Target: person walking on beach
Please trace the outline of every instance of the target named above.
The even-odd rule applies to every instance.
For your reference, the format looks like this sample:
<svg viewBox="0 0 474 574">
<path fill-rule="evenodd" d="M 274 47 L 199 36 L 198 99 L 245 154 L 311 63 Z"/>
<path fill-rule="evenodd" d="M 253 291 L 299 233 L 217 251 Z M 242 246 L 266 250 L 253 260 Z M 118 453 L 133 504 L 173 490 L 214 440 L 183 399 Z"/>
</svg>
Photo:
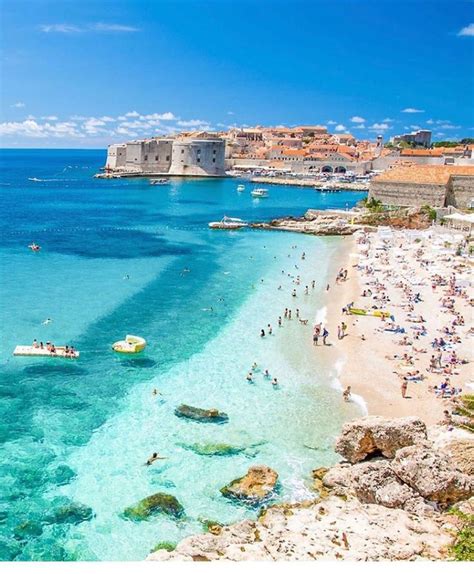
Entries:
<svg viewBox="0 0 474 574">
<path fill-rule="evenodd" d="M 282 320 L 281 316 L 279 316 L 278 321 L 278 326 L 281 327 L 282 325 Z"/>
<path fill-rule="evenodd" d="M 325 327 L 323 330 L 322 337 L 323 341 L 323 345 L 327 345 L 327 338 L 329 334 L 329 333 Z"/>
<path fill-rule="evenodd" d="M 288 319 L 288 308 L 285 308 L 284 316 L 286 320 L 287 317 Z"/>
<path fill-rule="evenodd" d="M 342 326 L 338 325 L 337 330 L 337 336 L 338 340 L 342 339 L 342 332 L 341 327 Z"/>
<path fill-rule="evenodd" d="M 292 313 L 291 309 L 289 309 L 288 314 L 288 319 L 291 320 L 292 316 L 291 317 Z"/>
<path fill-rule="evenodd" d="M 408 381 L 405 379 L 404 379 L 401 385 L 401 390 L 402 398 L 406 398 L 406 394 L 408 386 Z"/>
<path fill-rule="evenodd" d="M 315 280 L 312 280 L 312 289 L 316 288 L 315 287 Z"/>
<path fill-rule="evenodd" d="M 271 335 L 272 335 L 272 328 L 270 324 L 267 325 L 268 330 L 268 334 Z"/>
</svg>

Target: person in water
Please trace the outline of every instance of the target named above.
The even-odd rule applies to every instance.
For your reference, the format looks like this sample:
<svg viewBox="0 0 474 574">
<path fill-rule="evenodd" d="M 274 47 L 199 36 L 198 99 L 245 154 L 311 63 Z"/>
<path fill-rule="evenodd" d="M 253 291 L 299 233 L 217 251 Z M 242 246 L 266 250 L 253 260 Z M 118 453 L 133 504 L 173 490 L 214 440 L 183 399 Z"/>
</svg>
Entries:
<svg viewBox="0 0 474 574">
<path fill-rule="evenodd" d="M 343 398 L 345 402 L 349 402 L 351 398 L 351 386 L 347 386 L 343 393 Z"/>
<path fill-rule="evenodd" d="M 167 457 L 160 456 L 158 453 L 154 452 L 151 457 L 150 456 L 145 465 L 149 466 L 155 462 L 157 460 L 162 460 L 166 458 Z"/>
<path fill-rule="evenodd" d="M 261 338 L 264 338 L 265 337 L 265 333 L 264 329 L 261 329 L 261 333 L 260 334 Z"/>
</svg>

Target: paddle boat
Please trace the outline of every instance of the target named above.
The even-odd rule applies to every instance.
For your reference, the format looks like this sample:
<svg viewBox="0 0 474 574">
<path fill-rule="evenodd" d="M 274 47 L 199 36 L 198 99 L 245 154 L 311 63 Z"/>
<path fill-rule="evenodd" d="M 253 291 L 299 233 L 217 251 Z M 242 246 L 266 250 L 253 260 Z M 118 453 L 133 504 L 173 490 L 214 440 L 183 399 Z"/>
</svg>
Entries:
<svg viewBox="0 0 474 574">
<path fill-rule="evenodd" d="M 45 357 L 69 359 L 74 359 L 79 358 L 80 354 L 79 351 L 69 349 L 66 351 L 66 346 L 53 346 L 53 351 L 47 349 L 49 348 L 30 345 L 17 345 L 14 350 L 13 355 L 16 356 Z"/>
<path fill-rule="evenodd" d="M 239 184 L 237 187 L 237 191 L 240 192 L 246 191 L 245 190 L 245 186 L 243 184 Z"/>
<path fill-rule="evenodd" d="M 246 222 L 239 218 L 235 218 L 224 216 L 222 220 L 217 222 L 211 222 L 208 224 L 209 228 L 214 229 L 239 229 L 248 226 Z"/>
<path fill-rule="evenodd" d="M 121 353 L 134 354 L 142 352 L 146 346 L 146 340 L 142 337 L 131 335 L 127 335 L 125 340 L 117 341 L 112 345 L 112 349 L 116 352 Z"/>
<path fill-rule="evenodd" d="M 250 192 L 253 197 L 260 198 L 266 198 L 269 196 L 268 191 L 267 189 L 263 188 L 257 188 Z"/>
<path fill-rule="evenodd" d="M 41 247 L 35 243 L 34 242 L 28 246 L 29 249 L 35 252 L 36 252 L 40 251 Z"/>
</svg>

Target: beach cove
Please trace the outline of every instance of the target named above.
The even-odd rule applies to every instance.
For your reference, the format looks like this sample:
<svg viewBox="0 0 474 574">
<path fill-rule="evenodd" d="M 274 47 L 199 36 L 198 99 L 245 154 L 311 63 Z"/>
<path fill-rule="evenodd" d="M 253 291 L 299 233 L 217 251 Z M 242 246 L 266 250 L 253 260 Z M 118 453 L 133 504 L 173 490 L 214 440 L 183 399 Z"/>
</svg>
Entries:
<svg viewBox="0 0 474 574">
<path fill-rule="evenodd" d="M 335 461 L 331 445 L 343 421 L 365 413 L 363 403 L 343 403 L 338 378 L 345 360 L 339 345 L 312 350 L 311 327 L 316 318 L 327 318 L 331 341 L 336 342 L 337 320 L 328 305 L 342 306 L 345 286 L 324 290 L 348 255 L 352 239 L 307 237 L 257 231 L 224 233 L 207 230 L 207 222 L 228 215 L 258 220 L 306 211 L 309 206 L 339 208 L 360 198 L 358 193 L 317 195 L 310 190 L 272 186 L 269 199 L 261 201 L 236 193 L 234 180 L 176 180 L 166 189 L 151 189 L 145 180 L 101 182 L 90 177 L 102 160 L 96 152 L 21 152 L 27 156 L 9 157 L 2 183 L 2 201 L 7 215 L 2 226 L 2 292 L 7 294 L 2 306 L 2 459 L 8 462 L 2 466 L 1 537 L 2 559 L 141 559 L 160 541 L 175 542 L 202 529 L 202 520 L 229 522 L 254 514 L 256 510 L 224 500 L 218 490 L 253 464 L 264 463 L 277 467 L 281 484 L 274 501 L 299 500 L 311 496 L 307 478 L 312 468 Z M 186 518 L 179 521 L 162 517 L 139 523 L 123 520 L 122 510 L 156 491 L 174 494 L 185 508 Z M 82 352 L 78 362 L 60 363 L 10 357 L 15 344 L 28 344 L 35 338 L 73 345 Z M 181 403 L 224 410 L 230 421 L 217 427 L 178 419 L 173 410 Z M 150 342 L 145 354 L 136 358 L 118 357 L 109 347 L 127 333 L 142 335 Z M 215 443 L 232 445 L 236 453 L 226 457 L 198 454 Z M 155 450 L 166 458 L 147 468 L 145 461 Z M 293 319 L 277 323 L 286 306 L 293 309 Z M 30 253 L 26 246 L 34 240 L 42 246 L 42 253 Z M 262 375 L 266 368 L 278 381 L 276 388 Z M 255 361 L 254 383 L 245 380 Z M 308 325 L 299 323 L 296 308 Z M 300 274 L 300 286 L 293 283 Z"/>
</svg>

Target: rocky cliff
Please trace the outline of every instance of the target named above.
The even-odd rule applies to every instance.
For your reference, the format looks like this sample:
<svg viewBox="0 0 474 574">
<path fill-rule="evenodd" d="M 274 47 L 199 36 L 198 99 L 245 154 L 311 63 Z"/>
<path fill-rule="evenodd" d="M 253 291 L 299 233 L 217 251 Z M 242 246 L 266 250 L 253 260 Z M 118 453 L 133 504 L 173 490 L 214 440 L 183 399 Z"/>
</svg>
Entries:
<svg viewBox="0 0 474 574">
<path fill-rule="evenodd" d="M 472 473 L 472 439 L 461 439 L 437 426 L 428 430 L 422 421 L 416 418 L 390 419 L 379 417 L 366 417 L 345 424 L 334 448 L 344 460 L 329 469 L 323 468 L 313 470 L 314 488 L 319 494 L 319 499 L 302 503 L 276 505 L 262 510 L 257 520 L 247 520 L 227 526 L 213 528 L 211 532 L 182 540 L 172 552 L 161 550 L 150 555 L 149 560 L 183 560 L 187 561 L 230 560 L 308 560 L 315 559 L 378 560 L 449 560 L 449 547 L 454 541 L 459 520 L 449 510 L 457 507 L 469 514 L 474 513 L 474 481 Z M 273 485 L 276 476 L 267 470 Z M 246 479 L 255 474 L 251 470 Z"/>
</svg>

